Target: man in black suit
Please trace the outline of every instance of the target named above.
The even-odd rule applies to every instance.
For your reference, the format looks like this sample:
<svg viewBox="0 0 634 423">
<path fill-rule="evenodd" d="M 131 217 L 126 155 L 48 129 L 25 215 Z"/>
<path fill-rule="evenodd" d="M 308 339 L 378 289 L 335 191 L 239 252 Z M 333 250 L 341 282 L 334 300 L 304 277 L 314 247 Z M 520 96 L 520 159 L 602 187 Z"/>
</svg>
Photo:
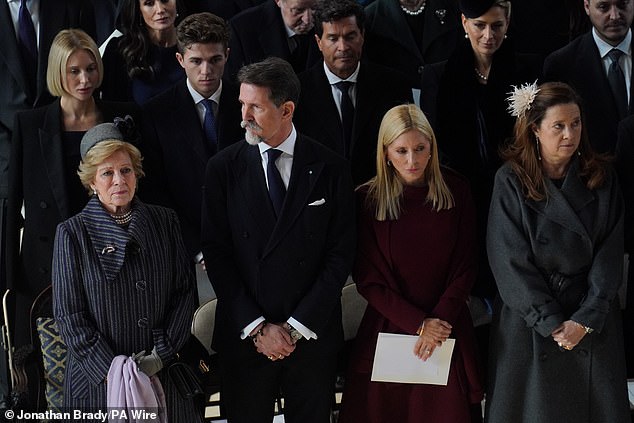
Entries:
<svg viewBox="0 0 634 423">
<path fill-rule="evenodd" d="M 619 0 L 584 0 L 584 8 L 593 26 L 592 30 L 574 40 L 566 46 L 554 52 L 546 58 L 544 65 L 544 80 L 562 81 L 571 85 L 585 100 L 585 121 L 590 141 L 596 151 L 614 153 L 617 139 L 617 129 L 619 121 L 633 112 L 629 105 L 632 94 L 632 65 L 631 46 L 632 34 L 630 29 L 634 15 L 634 2 Z"/>
<path fill-rule="evenodd" d="M 323 61 L 300 75 L 301 93 L 296 115 L 296 125 L 301 132 L 317 140 L 350 160 L 354 183 L 361 185 L 376 174 L 376 146 L 379 127 L 383 116 L 390 108 L 403 103 L 412 102 L 412 93 L 403 76 L 392 70 L 360 60 L 364 43 L 364 9 L 353 0 L 325 0 L 320 3 L 315 14 L 315 38 L 318 46 L 323 55 Z"/>
<path fill-rule="evenodd" d="M 234 78 L 239 70 L 244 65 L 257 62 L 271 56 L 279 57 L 291 63 L 297 74 L 319 61 L 319 52 L 312 41 L 313 29 L 313 9 L 318 0 L 268 0 L 261 5 L 247 9 L 230 20 L 230 24 L 232 35 L 230 46 L 232 53 L 227 66 L 229 77 Z"/>
<path fill-rule="evenodd" d="M 95 22 L 92 4 L 83 0 L 30 0 L 22 11 L 25 27 L 20 24 L 21 2 L 17 0 L 0 2 L 0 70 L 0 136 L 0 295 L 4 294 L 6 287 L 19 287 L 20 281 L 5 281 L 5 244 L 6 204 L 8 196 L 8 171 L 10 144 L 15 116 L 17 112 L 48 104 L 53 100 L 46 87 L 46 72 L 48 60 L 48 53 L 53 39 L 60 30 L 67 28 L 81 28 L 94 37 L 95 33 Z M 2 399 L 8 378 L 4 371 L 5 362 L 0 357 L 0 408 L 2 408 Z M 30 48 L 20 34 L 32 34 L 34 44 Z M 28 30 L 28 21 L 33 25 Z M 27 334 L 20 334 L 23 338 L 27 338 Z M 15 303 L 14 296 L 9 303 Z M 19 341 L 15 346 L 19 347 L 22 345 Z"/>
<path fill-rule="evenodd" d="M 233 423 L 272 422 L 274 400 L 281 393 L 285 399 L 284 408 L 285 421 L 292 423 L 329 423 L 330 408 L 333 402 L 337 351 L 343 343 L 340 295 L 344 283 L 351 270 L 355 242 L 353 189 L 348 164 L 342 157 L 296 131 L 292 121 L 300 86 L 291 66 L 282 59 L 273 57 L 244 67 L 239 74 L 243 124 L 246 129 L 245 141 L 233 145 L 213 157 L 207 165 L 203 198 L 202 241 L 206 267 L 218 298 L 215 328 L 212 345 L 219 353 L 221 373 L 221 397 L 226 407 L 228 420 Z"/>
<path fill-rule="evenodd" d="M 147 201 L 160 203 L 175 209 L 179 218 L 185 244 L 189 254 L 198 263 L 202 258 L 200 239 L 200 223 L 201 195 L 206 163 L 217 151 L 241 139 L 242 135 L 240 109 L 237 86 L 222 79 L 228 54 L 229 28 L 224 20 L 210 13 L 205 12 L 188 16 L 177 26 L 178 61 L 185 70 L 187 78 L 148 102 L 143 108 L 143 130 L 145 163 L 147 170 L 147 192 L 141 194 Z"/>
</svg>

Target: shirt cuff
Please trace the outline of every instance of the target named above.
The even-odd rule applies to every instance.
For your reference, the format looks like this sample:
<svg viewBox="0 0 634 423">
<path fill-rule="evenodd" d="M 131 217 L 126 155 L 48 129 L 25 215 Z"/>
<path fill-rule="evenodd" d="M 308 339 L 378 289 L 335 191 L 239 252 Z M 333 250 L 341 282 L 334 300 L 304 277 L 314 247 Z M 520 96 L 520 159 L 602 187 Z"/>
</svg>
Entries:
<svg viewBox="0 0 634 423">
<path fill-rule="evenodd" d="M 204 258 L 202 252 L 198 252 L 194 257 L 194 262 L 197 264 L 201 263 L 201 260 L 202 262 Z"/>
<path fill-rule="evenodd" d="M 306 339 L 316 339 L 318 338 L 316 334 L 305 326 L 296 320 L 292 317 L 290 317 L 287 322 L 290 325 L 294 328 Z"/>
<path fill-rule="evenodd" d="M 262 316 L 261 316 L 259 318 L 255 320 L 244 328 L 241 333 L 240 336 L 242 340 L 246 339 L 251 332 L 262 322 L 266 319 Z"/>
</svg>

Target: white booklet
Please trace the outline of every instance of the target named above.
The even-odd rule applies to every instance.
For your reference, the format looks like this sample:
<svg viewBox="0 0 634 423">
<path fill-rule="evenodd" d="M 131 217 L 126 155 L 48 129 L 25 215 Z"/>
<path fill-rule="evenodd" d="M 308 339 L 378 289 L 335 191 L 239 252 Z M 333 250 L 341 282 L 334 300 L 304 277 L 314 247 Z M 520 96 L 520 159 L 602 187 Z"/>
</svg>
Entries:
<svg viewBox="0 0 634 423">
<path fill-rule="evenodd" d="M 376 348 L 371 380 L 381 382 L 413 383 L 422 384 L 447 385 L 450 363 L 456 339 L 447 339 L 441 346 L 436 348 L 431 356 L 425 362 L 412 353 L 418 336 L 387 333 L 379 333 Z"/>
</svg>

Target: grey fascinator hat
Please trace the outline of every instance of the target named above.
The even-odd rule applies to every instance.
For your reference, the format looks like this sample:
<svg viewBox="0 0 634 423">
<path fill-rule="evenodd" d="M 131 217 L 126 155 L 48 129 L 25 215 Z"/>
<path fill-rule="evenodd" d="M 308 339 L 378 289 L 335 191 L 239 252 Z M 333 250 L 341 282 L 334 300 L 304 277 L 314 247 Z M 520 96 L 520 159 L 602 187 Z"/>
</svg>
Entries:
<svg viewBox="0 0 634 423">
<path fill-rule="evenodd" d="M 132 117 L 128 115 L 123 118 L 115 118 L 114 123 L 105 123 L 99 124 L 88 130 L 84 135 L 81 141 L 80 148 L 81 159 L 84 160 L 88 151 L 99 142 L 107 140 L 117 140 L 125 142 L 135 143 L 136 139 L 136 129 Z"/>
</svg>

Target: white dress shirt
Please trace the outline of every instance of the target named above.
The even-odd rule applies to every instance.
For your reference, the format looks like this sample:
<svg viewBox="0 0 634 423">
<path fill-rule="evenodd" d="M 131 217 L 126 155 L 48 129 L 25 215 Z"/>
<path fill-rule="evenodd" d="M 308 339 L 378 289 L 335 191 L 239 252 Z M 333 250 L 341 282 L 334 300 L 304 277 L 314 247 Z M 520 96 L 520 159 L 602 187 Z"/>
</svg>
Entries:
<svg viewBox="0 0 634 423">
<path fill-rule="evenodd" d="M 39 50 L 40 26 L 40 0 L 27 0 L 27 8 L 29 9 L 35 30 L 38 50 Z M 21 0 L 7 0 L 8 5 L 13 23 L 16 36 L 17 38 L 18 30 L 18 26 L 19 12 Z"/>
<path fill-rule="evenodd" d="M 593 28 L 592 32 L 595 43 L 597 45 L 604 68 L 607 77 L 608 73 L 611 64 L 611 60 L 608 55 L 609 51 L 615 48 L 625 53 L 620 58 L 619 63 L 625 78 L 628 103 L 630 102 L 630 91 L 632 71 L 632 59 L 631 48 L 632 32 L 630 28 L 624 40 L 616 46 L 613 46 L 607 43 L 598 36 L 595 28 Z"/>
<path fill-rule="evenodd" d="M 337 83 L 342 81 L 346 81 L 354 83 L 349 87 L 348 93 L 351 98 L 353 106 L 356 107 L 357 79 L 360 67 L 360 63 L 358 63 L 357 67 L 353 73 L 346 79 L 342 79 L 330 71 L 327 66 L 325 62 L 323 64 L 325 73 L 331 87 L 331 91 L 337 108 L 339 113 L 340 119 L 342 118 L 341 106 L 342 92 L 334 85 Z"/>
</svg>

